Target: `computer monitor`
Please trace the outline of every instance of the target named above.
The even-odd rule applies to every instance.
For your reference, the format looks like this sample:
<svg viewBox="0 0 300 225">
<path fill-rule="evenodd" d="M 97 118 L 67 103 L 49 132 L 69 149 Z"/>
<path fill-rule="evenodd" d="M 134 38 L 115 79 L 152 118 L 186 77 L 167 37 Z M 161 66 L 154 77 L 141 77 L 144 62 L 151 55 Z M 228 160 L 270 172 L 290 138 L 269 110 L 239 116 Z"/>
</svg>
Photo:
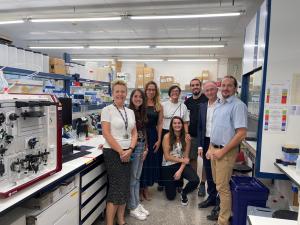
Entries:
<svg viewBox="0 0 300 225">
<path fill-rule="evenodd" d="M 62 118 L 63 126 L 66 125 L 72 125 L 72 99 L 70 98 L 65 97 L 62 97 L 58 98 L 62 106 Z"/>
</svg>

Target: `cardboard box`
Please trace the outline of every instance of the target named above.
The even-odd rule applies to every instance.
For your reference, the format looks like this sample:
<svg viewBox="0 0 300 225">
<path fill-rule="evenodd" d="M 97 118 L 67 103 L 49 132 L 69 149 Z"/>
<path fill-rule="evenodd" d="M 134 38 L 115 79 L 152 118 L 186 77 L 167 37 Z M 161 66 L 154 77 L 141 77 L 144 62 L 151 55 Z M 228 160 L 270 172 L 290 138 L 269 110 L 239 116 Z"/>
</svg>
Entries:
<svg viewBox="0 0 300 225">
<path fill-rule="evenodd" d="M 65 61 L 63 59 L 55 58 L 50 58 L 49 61 L 49 72 L 52 73 L 61 74 L 66 75 L 67 73 L 65 65 Z"/>
</svg>

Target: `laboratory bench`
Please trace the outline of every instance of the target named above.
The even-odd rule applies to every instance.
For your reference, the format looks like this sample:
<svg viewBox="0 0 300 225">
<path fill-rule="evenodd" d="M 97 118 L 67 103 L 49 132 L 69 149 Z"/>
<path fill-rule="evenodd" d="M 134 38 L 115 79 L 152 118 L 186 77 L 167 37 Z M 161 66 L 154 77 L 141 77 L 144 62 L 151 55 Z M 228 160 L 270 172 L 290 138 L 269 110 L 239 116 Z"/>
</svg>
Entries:
<svg viewBox="0 0 300 225">
<path fill-rule="evenodd" d="M 76 141 L 76 146 L 89 146 L 94 147 L 88 150 L 90 153 L 78 158 L 63 163 L 62 170 L 42 180 L 31 186 L 16 193 L 10 197 L 2 199 L 0 199 L 0 217 L 4 216 L 17 207 L 22 207 L 22 204 L 31 198 L 39 194 L 46 193 L 54 189 L 62 183 L 71 178 L 74 178 L 74 187 L 63 197 L 42 212 L 37 212 L 34 225 L 42 224 L 43 225 L 52 224 L 55 219 L 55 224 L 60 225 L 70 224 L 91 225 L 105 209 L 107 189 L 107 177 L 103 157 L 102 150 L 97 147 L 105 142 L 102 136 L 99 135 L 84 141 Z M 42 222 L 46 216 L 47 222 Z M 62 214 L 60 218 L 54 218 L 55 217 L 59 217 L 60 212 Z M 52 220 L 48 218 L 53 218 Z"/>
</svg>

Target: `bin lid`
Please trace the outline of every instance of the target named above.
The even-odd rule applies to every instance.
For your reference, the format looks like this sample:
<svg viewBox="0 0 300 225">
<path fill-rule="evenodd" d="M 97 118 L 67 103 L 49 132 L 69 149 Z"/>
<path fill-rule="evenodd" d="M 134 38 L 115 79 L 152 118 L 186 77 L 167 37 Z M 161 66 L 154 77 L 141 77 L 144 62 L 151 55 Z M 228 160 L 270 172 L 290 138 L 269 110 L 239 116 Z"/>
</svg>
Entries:
<svg viewBox="0 0 300 225">
<path fill-rule="evenodd" d="M 269 189 L 260 181 L 257 179 L 253 177 L 252 177 L 233 176 L 232 177 L 230 183 L 231 189 L 235 191 L 249 191 L 258 192 L 269 193 Z"/>
</svg>

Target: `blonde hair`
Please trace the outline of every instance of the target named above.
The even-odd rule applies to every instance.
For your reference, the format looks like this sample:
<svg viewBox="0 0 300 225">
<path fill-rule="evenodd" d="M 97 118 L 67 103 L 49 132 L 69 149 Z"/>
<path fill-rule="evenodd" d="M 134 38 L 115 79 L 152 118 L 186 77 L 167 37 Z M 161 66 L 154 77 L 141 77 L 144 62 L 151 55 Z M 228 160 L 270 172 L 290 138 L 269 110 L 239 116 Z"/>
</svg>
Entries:
<svg viewBox="0 0 300 225">
<path fill-rule="evenodd" d="M 111 82 L 112 90 L 113 91 L 114 91 L 114 87 L 117 85 L 120 85 L 125 86 L 127 92 L 127 86 L 126 82 L 122 80 L 117 79 Z"/>
<path fill-rule="evenodd" d="M 144 89 L 145 89 L 145 93 L 146 93 L 149 86 L 150 85 L 154 85 L 156 90 L 156 91 L 153 101 L 154 99 L 154 106 L 156 111 L 159 112 L 160 112 L 160 111 L 162 107 L 160 101 L 160 92 L 157 84 L 155 83 L 157 82 L 152 81 L 148 81 L 150 82 L 147 82 Z M 146 102 L 147 100 L 147 93 L 146 95 Z"/>
</svg>

